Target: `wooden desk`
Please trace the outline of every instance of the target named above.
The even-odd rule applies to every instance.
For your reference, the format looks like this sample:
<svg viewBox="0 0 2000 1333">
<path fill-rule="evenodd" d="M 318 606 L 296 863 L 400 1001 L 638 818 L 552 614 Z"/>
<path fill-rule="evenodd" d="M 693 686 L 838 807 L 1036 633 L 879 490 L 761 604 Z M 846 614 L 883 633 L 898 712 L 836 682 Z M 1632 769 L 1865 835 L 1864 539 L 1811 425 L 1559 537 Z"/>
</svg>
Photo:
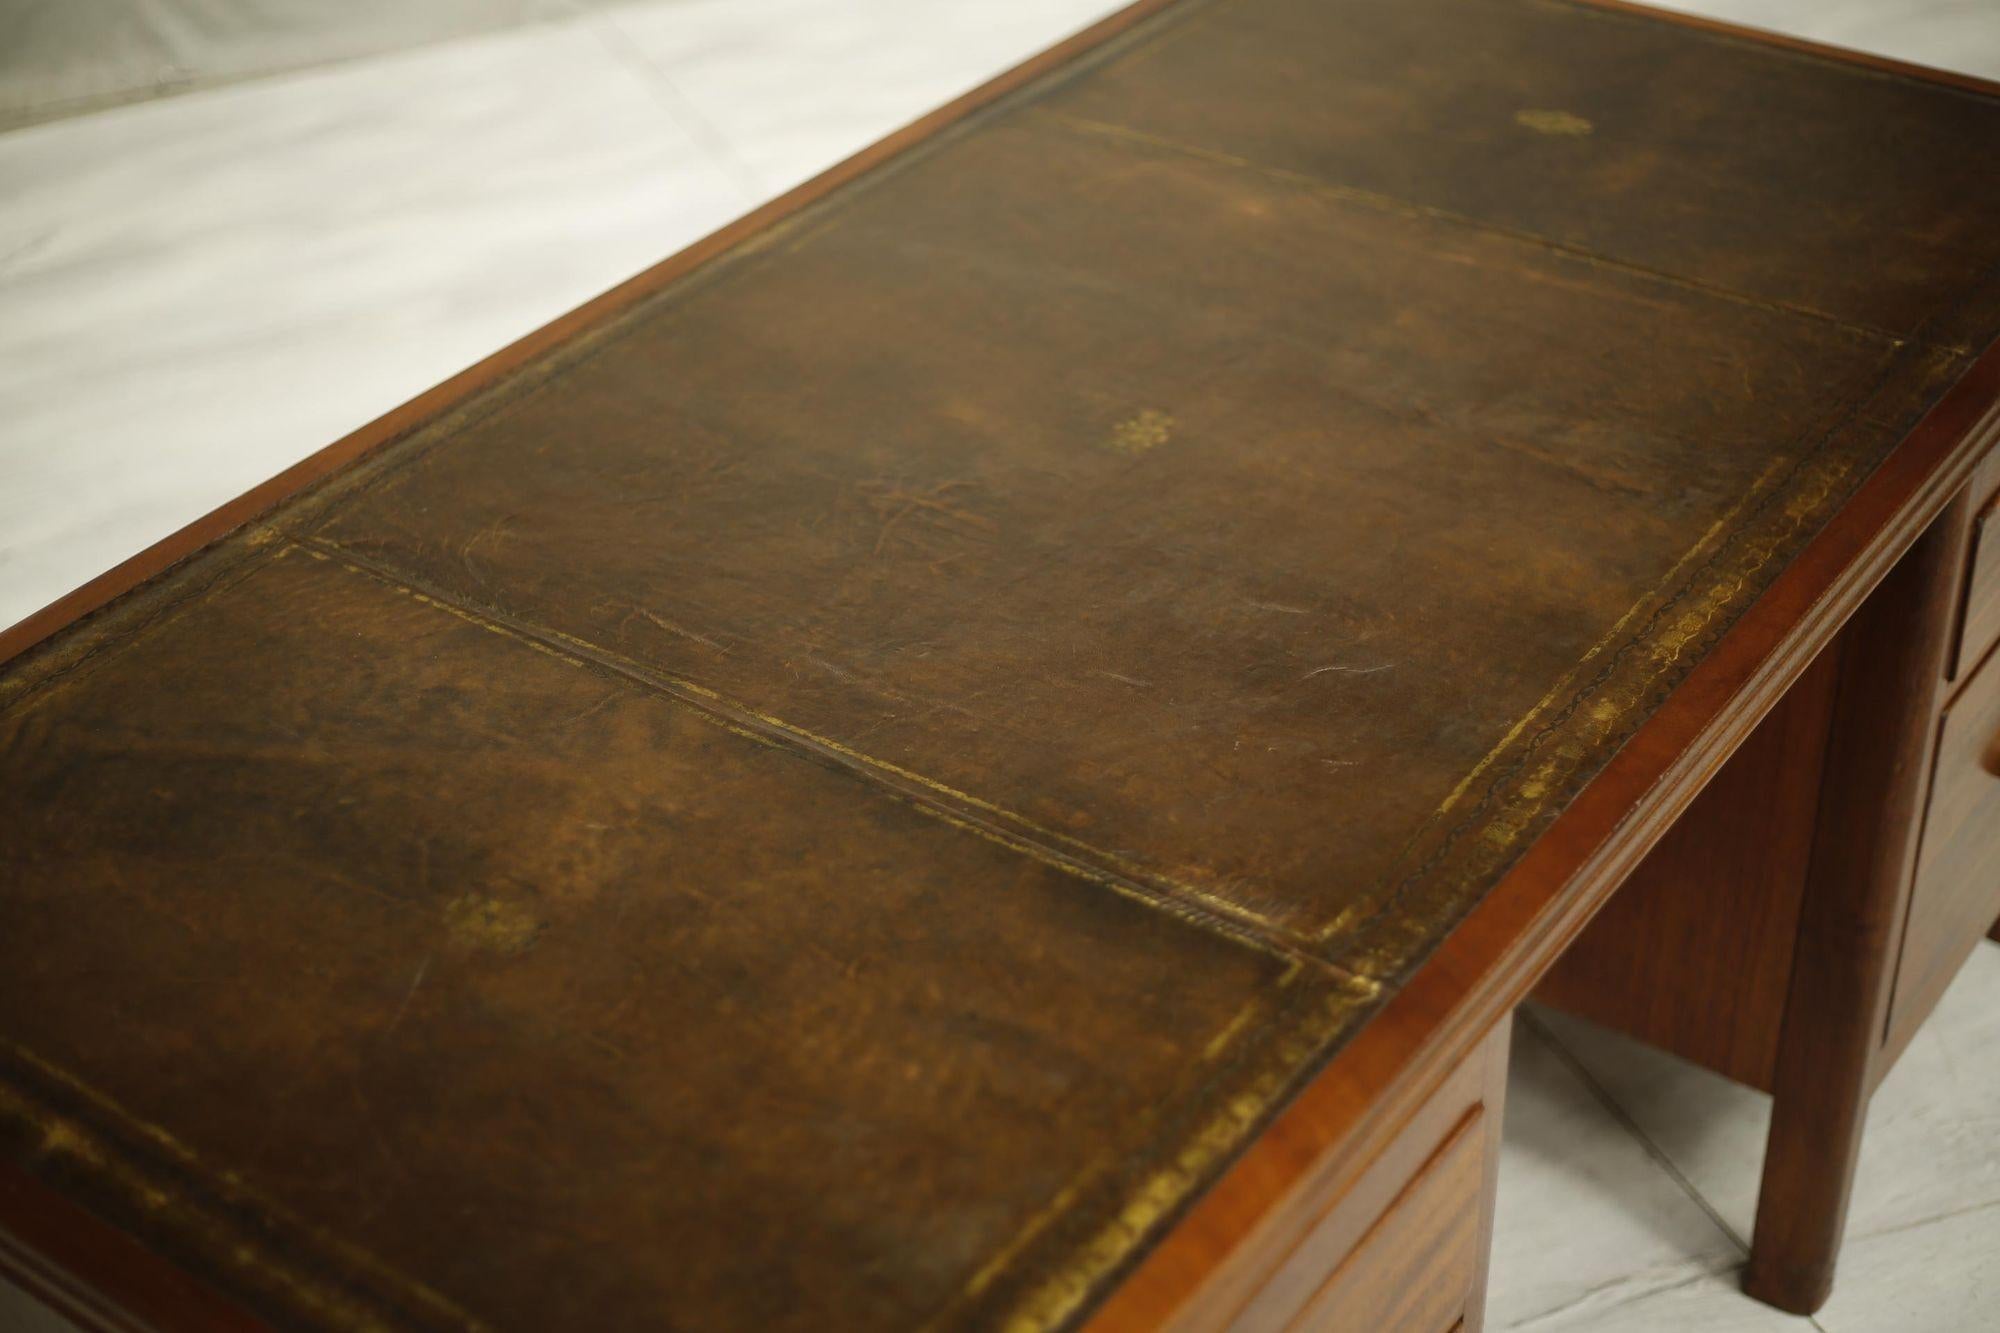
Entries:
<svg viewBox="0 0 2000 1333">
<path fill-rule="evenodd" d="M 1751 942 L 1764 1058 L 1780 1108 L 1755 1264 L 1759 1294 L 1801 1308 L 1822 1295 L 1871 1078 L 1952 965 L 1983 909 L 1991 794 L 1975 777 L 1993 699 L 1975 665 L 1991 558 L 1968 483 L 2000 420 L 2000 182 L 2000 101 L 1988 87 L 1604 6 L 1510 0 L 1241 0 L 1129 9 L 450 382 L 18 628 L 0 644 L 0 1249 L 9 1271 L 90 1325 L 342 1329 L 1448 1327 L 1479 1324 L 1507 1014 L 1766 718 L 1793 788 Z M 1570 1000 L 1617 1019 L 1623 994 L 1577 963 Z M 1721 993 L 1720 970 L 1662 984 L 1676 1006 Z M 1932 770 L 1930 861 L 1908 886 Z"/>
</svg>

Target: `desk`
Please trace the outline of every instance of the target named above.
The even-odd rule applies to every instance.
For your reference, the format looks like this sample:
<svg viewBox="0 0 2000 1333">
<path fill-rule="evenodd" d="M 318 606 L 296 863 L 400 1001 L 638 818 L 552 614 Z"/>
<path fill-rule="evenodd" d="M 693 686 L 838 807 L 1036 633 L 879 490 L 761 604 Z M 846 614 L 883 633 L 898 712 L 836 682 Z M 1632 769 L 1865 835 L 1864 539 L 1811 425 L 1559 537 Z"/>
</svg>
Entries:
<svg viewBox="0 0 2000 1333">
<path fill-rule="evenodd" d="M 1634 888 L 1549 982 L 1551 998 L 1662 1039 L 1726 972 L 1640 1018 L 1595 958 L 1693 901 L 1665 840 L 1699 793 L 1809 742 L 1813 761 L 1747 944 L 1779 1116 L 1752 1286 L 1795 1309 L 1822 1297 L 1886 1013 L 1919 1014 L 1986 903 L 1981 673 L 1987 562 L 1975 482 L 2000 402 L 2000 177 L 1969 167 L 2000 142 L 2000 101 L 1982 87 L 1613 8 L 1515 0 L 1241 1 L 1129 9 L 396 412 L 20 627 L 1 645 L 0 1214 L 10 1270 L 90 1324 L 305 1328 L 938 1327 L 1477 1327 L 1506 1016 L 1628 877 Z"/>
</svg>

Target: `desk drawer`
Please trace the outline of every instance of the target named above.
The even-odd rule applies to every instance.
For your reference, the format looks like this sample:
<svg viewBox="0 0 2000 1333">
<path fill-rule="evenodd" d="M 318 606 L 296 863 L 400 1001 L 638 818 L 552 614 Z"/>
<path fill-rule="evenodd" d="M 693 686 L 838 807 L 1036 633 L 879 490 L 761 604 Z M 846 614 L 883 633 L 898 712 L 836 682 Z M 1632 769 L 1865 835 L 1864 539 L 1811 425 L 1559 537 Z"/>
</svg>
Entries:
<svg viewBox="0 0 2000 1333">
<path fill-rule="evenodd" d="M 1473 1293 L 1485 1241 L 1481 1225 L 1481 1202 L 1486 1171 L 1484 1108 L 1474 1108 L 1289 1324 L 1287 1333 L 1324 1333 L 1329 1330 L 1395 1330 L 1407 1333 L 1434 1333 L 1459 1327 Z"/>
<path fill-rule="evenodd" d="M 1183 1309 L 1170 1326 L 1177 1333 L 1298 1333 L 1302 1330 L 1366 1330 L 1370 1333 L 1475 1333 L 1482 1326 L 1485 1274 L 1510 1022 L 1503 1019 L 1480 1047 L 1454 1068 L 1355 1177 L 1340 1183 L 1330 1179 L 1304 1189 L 1248 1257 L 1247 1270 Z"/>
<path fill-rule="evenodd" d="M 1933 782 L 1891 1008 L 1889 1046 L 1898 1052 L 1937 1001 L 1970 952 L 2000 916 L 2000 658 L 1986 663 L 1943 716 Z"/>
<path fill-rule="evenodd" d="M 1968 579 L 1961 629 L 1951 679 L 1960 679 L 1977 665 L 1996 640 L 2000 640 L 2000 496 L 1984 508 L 1975 524 L 1970 542 Z"/>
</svg>

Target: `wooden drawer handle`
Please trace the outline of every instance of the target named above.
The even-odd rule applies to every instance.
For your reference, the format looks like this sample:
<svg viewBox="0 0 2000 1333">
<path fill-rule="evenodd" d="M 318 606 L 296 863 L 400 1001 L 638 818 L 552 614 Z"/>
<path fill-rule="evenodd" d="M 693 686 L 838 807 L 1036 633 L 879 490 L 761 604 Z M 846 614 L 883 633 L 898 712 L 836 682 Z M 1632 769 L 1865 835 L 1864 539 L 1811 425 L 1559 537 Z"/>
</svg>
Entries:
<svg viewBox="0 0 2000 1333">
<path fill-rule="evenodd" d="M 1986 746 L 1981 756 L 1981 767 L 1990 775 L 2000 778 L 2000 733 L 1996 733 Z"/>
</svg>

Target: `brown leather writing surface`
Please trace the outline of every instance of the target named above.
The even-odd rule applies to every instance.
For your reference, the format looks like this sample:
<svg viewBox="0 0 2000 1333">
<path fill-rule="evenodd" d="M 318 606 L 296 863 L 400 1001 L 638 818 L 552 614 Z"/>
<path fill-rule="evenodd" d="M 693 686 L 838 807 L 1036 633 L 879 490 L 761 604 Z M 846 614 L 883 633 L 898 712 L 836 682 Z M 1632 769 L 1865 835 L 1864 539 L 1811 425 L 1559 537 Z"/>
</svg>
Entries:
<svg viewBox="0 0 2000 1333">
<path fill-rule="evenodd" d="M 824 765 L 606 671 L 466 618 L 311 551 L 277 544 L 245 555 L 213 583 L 194 570 L 147 593 L 148 631 L 65 669 L 8 714 L 7 888 L 0 953 L 6 998 L 6 1145 L 138 1230 L 275 1304 L 336 1326 L 653 1327 L 880 1327 L 982 1308 L 994 1255 L 1076 1227 L 1045 1215 L 1051 1200 L 1080 1185 L 1132 1189 L 1212 1113 L 1201 1094 L 1268 1095 L 1275 1016 L 1321 1023 L 1329 987 L 1313 973 L 955 828 Z"/>
<path fill-rule="evenodd" d="M 1070 1323 L 1474 903 L 1993 337 L 1996 181 L 1964 164 L 2000 145 L 2000 104 L 1965 92 L 1625 16 L 1523 0 L 1393 5 L 1244 0 L 1173 8 L 606 319 L 0 673 L 0 1127 L 9 1156 L 282 1325 L 309 1327 L 1048 1327 Z"/>
<path fill-rule="evenodd" d="M 1256 172 L 1137 150 L 1029 113 L 907 168 L 588 342 L 550 379 L 495 398 L 473 425 L 423 438 L 340 499 L 315 536 L 409 580 L 718 690 L 753 709 L 1000 808 L 988 815 L 1102 866 L 1262 923 L 1309 948 L 1388 877 L 1411 870 L 1407 848 L 1455 785 L 1635 601 L 1685 590 L 1659 586 L 1727 512 L 1888 442 L 1880 426 L 1850 424 L 1827 379 L 1860 393 L 1893 357 L 1885 341 L 1571 260 L 1514 238 L 1346 203 Z"/>
<path fill-rule="evenodd" d="M 1994 137 L 1992 98 L 1865 69 L 1832 70 L 1825 59 L 1719 34 L 1696 35 L 1646 16 L 1536 0 L 1346 0 L 1332 9 L 1313 0 L 1261 0 L 1208 23 L 1194 23 L 1050 99 L 1050 109 L 1144 137 L 1525 235 L 1672 281 L 1720 288 L 1737 298 L 1901 336 L 1982 345 L 1992 337 L 2000 295 L 1985 277 L 2000 258 L 2000 177 L 1973 164 Z"/>
</svg>

